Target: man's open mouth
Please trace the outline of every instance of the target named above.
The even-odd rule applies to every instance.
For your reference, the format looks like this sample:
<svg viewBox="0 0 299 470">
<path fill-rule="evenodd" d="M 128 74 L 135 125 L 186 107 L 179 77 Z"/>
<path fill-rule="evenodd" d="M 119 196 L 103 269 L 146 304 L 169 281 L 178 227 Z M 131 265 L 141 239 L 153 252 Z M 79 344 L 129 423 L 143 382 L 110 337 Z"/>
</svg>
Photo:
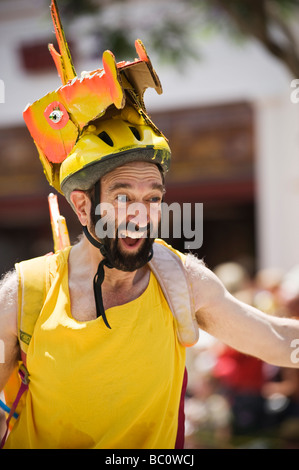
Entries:
<svg viewBox="0 0 299 470">
<path fill-rule="evenodd" d="M 127 231 L 121 231 L 119 234 L 120 243 L 124 246 L 128 248 L 135 248 L 139 247 L 142 243 L 142 241 L 147 235 L 147 231 L 133 231 L 135 232 Z"/>
</svg>

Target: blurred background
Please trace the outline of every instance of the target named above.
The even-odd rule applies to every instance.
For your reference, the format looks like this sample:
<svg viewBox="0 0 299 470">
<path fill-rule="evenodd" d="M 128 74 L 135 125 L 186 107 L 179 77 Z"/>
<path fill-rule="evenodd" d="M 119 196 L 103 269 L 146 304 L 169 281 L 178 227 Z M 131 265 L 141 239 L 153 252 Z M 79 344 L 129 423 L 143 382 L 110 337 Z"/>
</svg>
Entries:
<svg viewBox="0 0 299 470">
<path fill-rule="evenodd" d="M 134 39 L 142 39 L 161 80 L 164 92 L 160 97 L 151 89 L 145 93 L 145 104 L 153 120 L 169 139 L 173 155 L 172 167 L 167 179 L 166 202 L 203 202 L 203 244 L 196 254 L 215 270 L 233 293 L 270 313 L 297 316 L 296 301 L 299 292 L 296 267 L 299 262 L 299 106 L 296 81 L 299 77 L 299 0 L 173 0 L 155 1 L 57 0 L 62 20 L 77 73 L 102 67 L 102 52 L 109 47 L 118 61 L 135 58 Z M 48 43 L 56 43 L 49 8 L 50 0 L 0 0 L 0 275 L 12 268 L 15 262 L 53 251 L 47 196 L 52 190 L 43 174 L 36 149 L 22 118 L 24 107 L 62 85 L 47 48 Z M 246 364 L 209 337 L 204 336 L 190 354 L 186 434 L 188 447 L 270 446 L 297 447 L 299 442 L 298 419 L 291 400 L 298 406 L 298 376 L 292 375 L 291 388 L 284 388 L 283 371 L 260 364 Z M 72 210 L 59 195 L 60 210 L 67 220 L 71 241 L 75 242 L 81 231 Z M 174 247 L 183 250 L 185 239 L 168 239 Z M 238 422 L 240 408 L 245 414 L 245 425 Z M 248 416 L 248 410 L 255 410 L 253 424 Z M 281 428 L 290 417 L 292 428 Z"/>
</svg>

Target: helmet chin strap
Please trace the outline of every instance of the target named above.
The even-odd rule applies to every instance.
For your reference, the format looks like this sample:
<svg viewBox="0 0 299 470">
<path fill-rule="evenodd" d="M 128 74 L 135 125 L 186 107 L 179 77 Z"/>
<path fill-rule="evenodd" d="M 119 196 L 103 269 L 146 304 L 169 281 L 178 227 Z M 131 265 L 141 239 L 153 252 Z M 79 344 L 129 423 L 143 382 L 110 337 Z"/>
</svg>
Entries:
<svg viewBox="0 0 299 470">
<path fill-rule="evenodd" d="M 107 266 L 109 268 L 113 268 L 112 264 L 108 260 L 106 257 L 106 252 L 105 248 L 102 243 L 99 242 L 92 237 L 87 228 L 84 225 L 83 230 L 84 234 L 92 245 L 99 249 L 104 257 L 99 263 L 98 268 L 93 280 L 93 286 L 97 317 L 98 319 L 101 315 L 105 324 L 109 329 L 111 329 L 106 316 L 103 303 L 102 292 L 102 284 L 104 280 L 105 273 L 104 272 L 104 266 Z"/>
<path fill-rule="evenodd" d="M 91 244 L 100 250 L 100 251 L 103 256 L 103 257 L 107 257 L 107 252 L 105 247 L 102 242 L 101 242 L 97 240 L 91 235 L 86 226 L 83 226 L 83 231 L 86 237 Z M 111 268 L 113 267 L 111 262 L 110 264 L 109 262 Z"/>
</svg>

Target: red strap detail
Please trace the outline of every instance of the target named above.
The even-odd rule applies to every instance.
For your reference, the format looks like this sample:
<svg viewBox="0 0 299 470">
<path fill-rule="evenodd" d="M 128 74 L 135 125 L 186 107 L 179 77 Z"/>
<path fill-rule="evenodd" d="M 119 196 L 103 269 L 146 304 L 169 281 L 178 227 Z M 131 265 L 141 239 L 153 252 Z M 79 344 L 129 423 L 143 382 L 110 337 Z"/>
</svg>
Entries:
<svg viewBox="0 0 299 470">
<path fill-rule="evenodd" d="M 24 393 L 28 388 L 29 380 L 29 375 L 25 365 L 23 364 L 22 363 L 19 369 L 19 374 L 22 382 L 21 384 L 15 400 L 12 406 L 11 407 L 10 412 L 7 418 L 6 423 L 6 431 L 3 437 L 0 445 L 0 449 L 2 449 L 3 448 L 7 438 L 9 430 L 9 424 L 12 417 L 16 410 L 18 404 L 21 398 Z"/>
<path fill-rule="evenodd" d="M 26 368 L 27 364 L 27 356 L 25 352 L 21 349 L 21 359 L 23 363 L 25 366 Z"/>
<path fill-rule="evenodd" d="M 175 449 L 183 449 L 184 447 L 184 443 L 185 423 L 185 419 L 184 406 L 185 396 L 187 385 L 188 378 L 187 369 L 185 368 L 184 376 L 183 381 L 179 408 L 178 423 L 178 428 L 176 440 Z"/>
</svg>

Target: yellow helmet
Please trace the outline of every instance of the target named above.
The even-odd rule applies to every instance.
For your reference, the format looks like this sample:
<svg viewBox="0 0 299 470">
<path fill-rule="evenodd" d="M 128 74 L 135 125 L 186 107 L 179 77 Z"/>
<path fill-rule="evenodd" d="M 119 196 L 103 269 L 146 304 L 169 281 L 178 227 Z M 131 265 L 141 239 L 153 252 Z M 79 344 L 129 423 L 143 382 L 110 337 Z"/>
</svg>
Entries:
<svg viewBox="0 0 299 470">
<path fill-rule="evenodd" d="M 86 190 L 93 186 L 102 176 L 117 167 L 128 162 L 138 161 L 142 160 L 159 164 L 162 170 L 166 171 L 168 167 L 169 157 L 170 152 L 167 143 L 163 137 L 155 133 L 151 127 L 143 123 L 138 125 L 132 123 L 121 119 L 111 119 L 109 120 L 101 120 L 97 123 L 88 126 L 86 130 L 76 144 L 66 160 L 61 164 L 60 171 L 60 183 L 62 191 L 68 199 L 71 192 L 76 189 Z"/>
<path fill-rule="evenodd" d="M 171 152 L 166 139 L 147 114 L 143 99 L 144 92 L 149 87 L 155 88 L 158 93 L 162 93 L 161 84 L 141 41 L 137 40 L 135 45 L 139 58 L 131 62 L 116 63 L 113 54 L 106 50 L 103 55 L 103 68 L 77 76 L 75 72 L 60 20 L 55 0 L 52 0 L 51 9 L 60 55 L 51 44 L 49 48 L 62 82 L 62 86 L 26 108 L 23 114 L 27 126 L 35 143 L 49 183 L 57 190 L 65 195 L 68 200 L 71 192 L 76 189 L 88 190 L 106 173 L 127 162 L 142 160 L 160 165 L 164 173 L 168 170 Z"/>
</svg>

